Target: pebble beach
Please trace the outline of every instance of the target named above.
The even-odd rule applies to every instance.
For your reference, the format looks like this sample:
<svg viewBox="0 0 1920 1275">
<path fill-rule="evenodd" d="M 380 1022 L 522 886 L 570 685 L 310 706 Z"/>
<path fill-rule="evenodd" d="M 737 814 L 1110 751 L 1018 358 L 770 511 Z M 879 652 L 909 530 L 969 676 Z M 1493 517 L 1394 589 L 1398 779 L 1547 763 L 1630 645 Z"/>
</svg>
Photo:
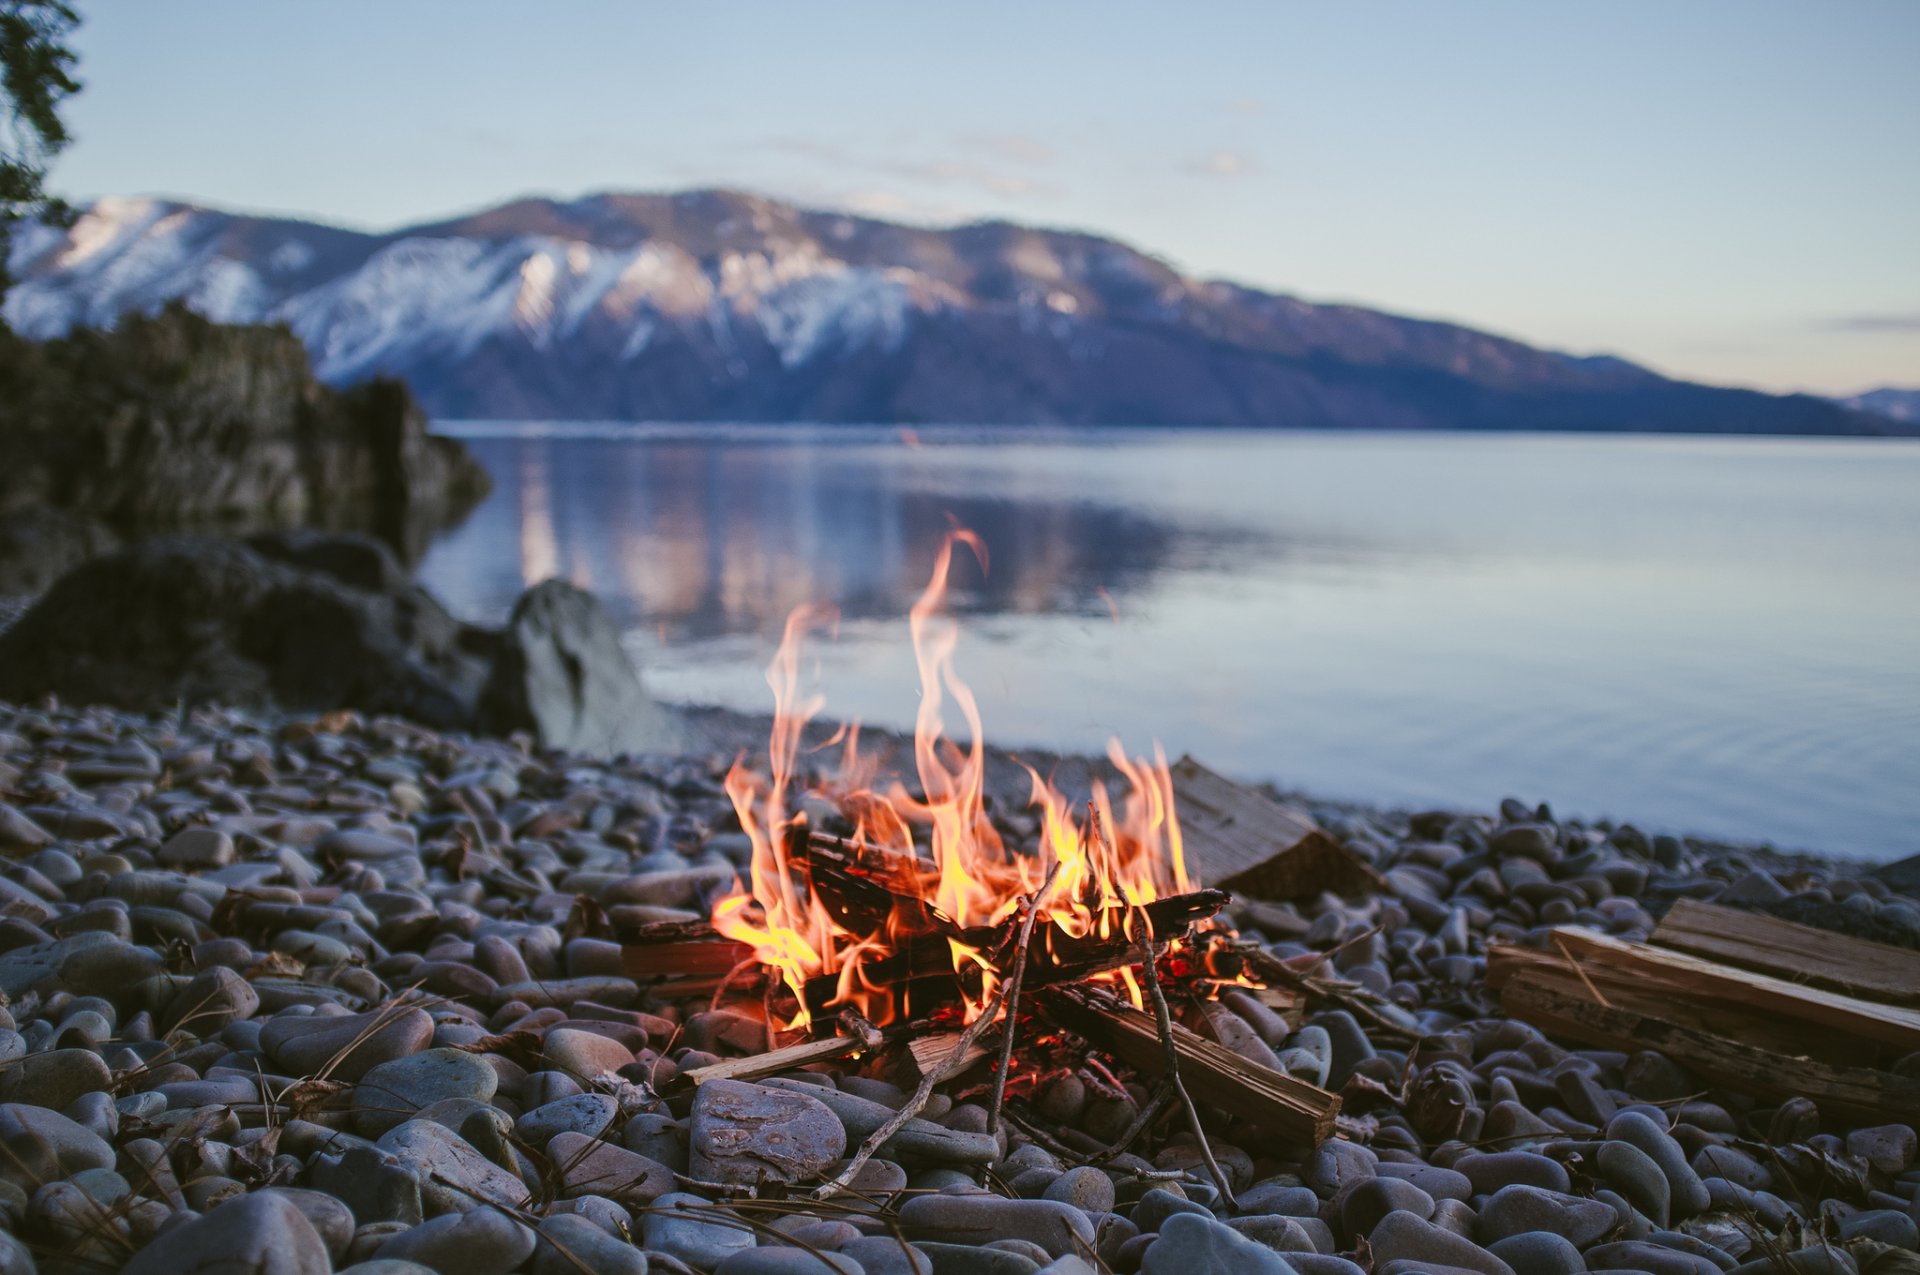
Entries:
<svg viewBox="0 0 1920 1275">
<path fill-rule="evenodd" d="M 1319 1148 L 1277 1144 L 1210 1116 L 1209 1142 L 1234 1191 L 1228 1203 L 1179 1118 L 1158 1122 L 1127 1152 L 1103 1157 L 1149 1096 L 1127 1071 L 1062 1065 L 1031 1079 L 1029 1101 L 1058 1137 L 989 1130 L 977 1071 L 945 1085 L 835 1199 L 809 1194 L 905 1103 L 919 1076 L 901 1048 L 764 1079 L 675 1086 L 682 1071 L 768 1047 L 758 1002 L 669 1001 L 624 975 L 617 928 L 700 917 L 751 855 L 720 781 L 752 724 L 705 719 L 710 751 L 600 761 L 349 712 L 309 718 L 205 708 L 166 714 L 0 705 L 0 1272 L 441 1275 L 698 1272 L 738 1275 L 1072 1275 L 1080 1273 L 1343 1275 L 1920 1271 L 1920 1145 L 1908 1124 L 1851 1124 L 1804 1098 L 1769 1104 L 1703 1082 L 1660 1053 L 1581 1049 L 1500 1014 L 1485 985 L 1487 944 L 1536 942 L 1557 923 L 1643 940 L 1675 898 L 1776 906 L 1882 940 L 1920 945 L 1920 906 L 1863 866 L 1555 819 L 1547 807 L 1509 799 L 1478 813 L 1315 807 L 1320 825 L 1385 876 L 1393 893 L 1295 903 L 1237 900 L 1227 916 L 1284 961 L 1318 954 L 1373 1010 L 1315 1009 L 1297 1029 L 1242 998 L 1213 1008 L 1221 1039 L 1252 1060 L 1369 1101 Z M 1008 802 L 995 807 L 1010 840 L 1032 836 L 1032 818 Z"/>
</svg>

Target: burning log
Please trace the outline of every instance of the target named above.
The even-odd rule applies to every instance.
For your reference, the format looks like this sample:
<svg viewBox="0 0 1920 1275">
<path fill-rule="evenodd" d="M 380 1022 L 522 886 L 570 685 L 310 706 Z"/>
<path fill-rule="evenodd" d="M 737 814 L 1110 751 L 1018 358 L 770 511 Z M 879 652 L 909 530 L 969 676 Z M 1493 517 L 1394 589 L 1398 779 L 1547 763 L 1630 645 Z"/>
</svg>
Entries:
<svg viewBox="0 0 1920 1275">
<path fill-rule="evenodd" d="M 911 938 L 893 955 L 865 964 L 858 973 L 863 982 L 874 987 L 903 988 L 914 984 L 922 994 L 938 997 L 944 987 L 949 1001 L 958 993 L 960 975 L 955 973 L 952 942 L 957 941 L 978 952 L 997 969 L 1010 969 L 1019 934 L 1015 917 L 998 926 L 939 932 Z M 1127 908 L 1103 909 L 1093 934 L 1078 939 L 1053 930 L 1046 933 L 1044 943 L 1036 942 L 1025 976 L 1032 988 L 1070 982 L 1134 961 L 1137 955 L 1127 925 Z M 1164 944 L 1186 933 L 1192 926 L 1217 914 L 1232 898 L 1224 891 L 1207 889 L 1155 901 L 1144 906 L 1154 935 Z M 823 975 L 807 981 L 806 1001 L 815 1014 L 827 1010 L 838 994 L 838 975 Z"/>
<path fill-rule="evenodd" d="M 624 931 L 621 935 L 623 968 L 627 978 L 644 979 L 670 975 L 693 976 L 723 976 L 755 955 L 751 947 L 723 937 L 706 921 L 665 922 Z"/>
<path fill-rule="evenodd" d="M 1345 896 L 1392 892 L 1381 874 L 1319 828 L 1305 813 L 1219 775 L 1185 755 L 1171 769 L 1174 794 L 1178 803 L 1184 853 L 1201 879 L 1250 898 L 1281 900 L 1311 899 L 1326 891 Z"/>
<path fill-rule="evenodd" d="M 1650 936 L 1654 944 L 1802 983 L 1886 1004 L 1920 1006 L 1920 952 L 1819 929 L 1763 914 L 1680 898 Z"/>
<path fill-rule="evenodd" d="M 1176 1023 L 1169 1032 L 1178 1056 L 1178 1065 L 1196 1086 L 1205 1104 L 1244 1119 L 1274 1136 L 1292 1142 L 1316 1146 L 1332 1134 L 1341 1103 L 1339 1096 L 1248 1060 Z M 1055 986 L 1036 995 L 1035 1002 L 1051 1019 L 1143 1072 L 1159 1075 L 1166 1071 L 1161 1034 L 1153 1017 L 1110 996 L 1084 987 Z"/>
</svg>

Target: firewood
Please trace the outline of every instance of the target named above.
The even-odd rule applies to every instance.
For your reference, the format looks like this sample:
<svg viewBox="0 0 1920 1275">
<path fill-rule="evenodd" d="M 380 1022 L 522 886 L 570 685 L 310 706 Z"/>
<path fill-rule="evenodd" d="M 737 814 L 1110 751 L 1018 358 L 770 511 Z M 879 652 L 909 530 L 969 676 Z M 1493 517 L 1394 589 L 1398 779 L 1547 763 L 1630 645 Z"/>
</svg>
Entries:
<svg viewBox="0 0 1920 1275">
<path fill-rule="evenodd" d="M 1825 1112 L 1872 1121 L 1913 1122 L 1920 1114 L 1920 1080 L 1866 1067 L 1841 1064 L 1777 1052 L 1744 1041 L 1718 1036 L 1637 1010 L 1599 1004 L 1575 984 L 1571 989 L 1536 965 L 1513 972 L 1502 987 L 1502 1010 L 1551 1034 L 1593 1047 L 1630 1052 L 1654 1049 L 1708 1081 L 1767 1099 L 1809 1097 Z M 1677 1007 L 1666 1012 L 1673 1017 L 1685 1012 Z"/>
<path fill-rule="evenodd" d="M 1391 892 L 1387 882 L 1377 871 L 1319 828 L 1306 813 L 1217 774 L 1185 755 L 1170 769 L 1189 871 L 1209 884 L 1252 898 L 1275 900 L 1314 899 L 1324 892 L 1347 896 Z"/>
<path fill-rule="evenodd" d="M 861 975 L 869 985 L 892 988 L 926 979 L 923 990 L 934 993 L 940 979 L 955 979 L 951 938 L 979 951 L 998 969 L 1010 969 L 1019 938 L 1018 917 L 1010 917 L 999 926 L 974 927 L 948 934 L 935 933 L 911 938 L 894 954 L 862 965 Z M 1035 987 L 1078 980 L 1136 959 L 1123 908 L 1118 908 L 1086 938 L 1072 938 L 1050 927 L 1036 937 L 1026 979 Z M 1155 935 L 1165 943 L 1186 932 L 1193 924 L 1217 914 L 1232 898 L 1220 890 L 1202 890 L 1158 900 L 1145 906 Z M 830 1007 L 838 993 L 838 975 L 821 975 L 807 981 L 805 1002 L 818 1014 Z M 956 979 L 952 996 L 958 996 L 960 988 Z"/>
<path fill-rule="evenodd" d="M 920 1074 L 924 1076 L 953 1058 L 955 1048 L 962 1034 L 958 1032 L 943 1032 L 911 1039 L 908 1044 L 908 1049 Z M 959 1074 L 975 1063 L 989 1056 L 990 1050 L 976 1041 L 970 1044 L 966 1053 L 960 1057 L 953 1073 Z"/>
<path fill-rule="evenodd" d="M 1677 900 L 1651 936 L 1652 943 L 1809 985 L 1887 1004 L 1920 1006 L 1920 952 L 1819 929 L 1764 914 L 1682 898 Z"/>
<path fill-rule="evenodd" d="M 723 975 L 754 955 L 752 948 L 721 936 L 706 920 L 664 923 L 626 929 L 617 935 L 623 947 L 623 966 L 626 977 L 642 979 L 672 975 L 692 976 Z"/>
<path fill-rule="evenodd" d="M 836 1035 L 823 1039 L 803 1042 L 747 1057 L 725 1060 L 679 1073 L 679 1081 L 695 1086 L 719 1079 L 750 1081 L 796 1069 L 812 1063 L 835 1060 L 857 1052 L 867 1046 L 858 1036 Z"/>
<path fill-rule="evenodd" d="M 1488 953 L 1488 986 L 1497 993 L 1524 970 L 1531 984 L 1652 1018 L 1683 1021 L 1695 1030 L 1787 1055 L 1809 1057 L 1840 1065 L 1884 1064 L 1920 1048 L 1920 1009 L 1879 1004 L 1708 961 L 1685 953 L 1619 940 L 1577 927 L 1559 927 L 1550 932 L 1554 950 L 1495 945 Z"/>
<path fill-rule="evenodd" d="M 1170 1030 L 1181 1068 L 1204 1103 L 1254 1124 L 1272 1136 L 1294 1143 L 1316 1145 L 1332 1134 L 1340 1106 L 1339 1096 L 1251 1061 L 1175 1023 Z M 1035 1004 L 1055 1022 L 1144 1072 L 1159 1075 L 1166 1069 L 1160 1034 L 1155 1018 L 1102 992 L 1083 987 L 1055 986 L 1035 995 Z"/>
</svg>

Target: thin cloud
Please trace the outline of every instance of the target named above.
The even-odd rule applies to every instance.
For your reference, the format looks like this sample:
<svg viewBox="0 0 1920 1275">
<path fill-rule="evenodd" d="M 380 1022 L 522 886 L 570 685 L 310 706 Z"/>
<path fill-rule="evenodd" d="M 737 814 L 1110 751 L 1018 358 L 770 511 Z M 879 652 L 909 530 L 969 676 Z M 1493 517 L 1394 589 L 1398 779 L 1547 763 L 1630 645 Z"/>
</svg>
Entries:
<svg viewBox="0 0 1920 1275">
<path fill-rule="evenodd" d="M 1005 198 L 1045 197 L 1060 193 L 1054 184 L 997 165 L 961 158 L 912 159 L 866 154 L 829 142 L 798 138 L 773 138 L 757 145 L 810 159 L 820 164 L 867 177 L 882 177 L 926 185 L 968 187 L 992 195 Z M 1053 153 L 1034 140 L 1000 136 L 994 142 L 1004 152 L 1011 148 L 1026 157 L 1023 162 L 1034 163 L 1036 155 Z"/>
<path fill-rule="evenodd" d="M 1223 179 L 1234 179 L 1250 175 L 1256 168 L 1254 161 L 1242 151 L 1219 149 L 1189 163 L 1188 170 L 1199 175 Z"/>
<path fill-rule="evenodd" d="M 1904 313 L 1861 314 L 1824 320 L 1817 326 L 1830 331 L 1861 333 L 1897 333 L 1920 332 L 1920 312 Z"/>
<path fill-rule="evenodd" d="M 1052 163 L 1057 157 L 1056 149 L 1039 139 L 1024 134 L 986 134 L 962 138 L 962 145 L 989 155 L 1003 162 L 1027 165 L 1043 165 Z"/>
<path fill-rule="evenodd" d="M 1264 114 L 1267 105 L 1259 99 L 1249 96 L 1237 96 L 1226 102 L 1226 109 L 1233 114 L 1248 117 L 1256 117 Z"/>
</svg>

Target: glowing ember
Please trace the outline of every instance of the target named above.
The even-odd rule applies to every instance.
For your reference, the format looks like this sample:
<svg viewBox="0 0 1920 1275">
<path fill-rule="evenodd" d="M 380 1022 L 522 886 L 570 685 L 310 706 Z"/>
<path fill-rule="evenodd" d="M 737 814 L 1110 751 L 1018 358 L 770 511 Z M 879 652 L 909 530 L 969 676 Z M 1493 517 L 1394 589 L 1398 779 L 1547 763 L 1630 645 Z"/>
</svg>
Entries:
<svg viewBox="0 0 1920 1275">
<path fill-rule="evenodd" d="M 790 1027 L 807 1025 L 823 979 L 833 980 L 829 1006 L 851 1006 L 883 1025 L 897 1014 L 893 987 L 866 974 L 879 961 L 900 956 L 931 934 L 945 936 L 944 972 L 961 975 L 967 1022 L 984 1012 L 1001 974 L 990 952 L 957 936 L 1001 925 L 1018 916 L 1058 862 L 1060 869 L 1039 908 L 1033 946 L 1040 953 L 1068 940 L 1125 938 L 1136 907 L 1195 889 L 1187 875 L 1167 758 L 1131 759 L 1114 740 L 1108 754 L 1128 785 L 1118 812 L 1103 785 L 1095 784 L 1084 819 L 1051 784 L 1029 768 L 1041 832 L 1037 854 L 1018 854 L 1005 844 L 986 812 L 984 733 L 975 699 L 953 667 L 958 625 L 943 610 L 954 554 L 964 547 L 986 568 L 985 548 L 972 532 L 956 529 L 943 543 L 930 581 L 908 617 L 922 690 L 913 743 L 921 796 L 896 782 L 877 788 L 874 766 L 859 754 L 857 728 L 847 731 L 840 774 L 814 791 L 855 826 L 849 849 L 864 871 L 885 876 L 890 909 L 871 926 L 849 926 L 848 909 L 824 896 L 789 851 L 808 832 L 804 815 L 791 808 L 791 789 L 803 728 L 823 704 L 819 697 L 799 698 L 800 648 L 806 633 L 832 623 L 832 610 L 806 606 L 792 613 L 767 676 L 776 702 L 765 777 L 736 761 L 725 786 L 754 849 L 749 880 L 715 905 L 712 920 L 717 931 L 749 946 L 792 992 L 800 1005 Z M 952 703 L 969 731 L 964 748 L 945 734 L 944 709 Z M 1141 999 L 1130 969 L 1097 976 L 1120 981 L 1138 1005 Z M 918 858 L 916 840 L 929 848 L 930 861 Z"/>
</svg>

